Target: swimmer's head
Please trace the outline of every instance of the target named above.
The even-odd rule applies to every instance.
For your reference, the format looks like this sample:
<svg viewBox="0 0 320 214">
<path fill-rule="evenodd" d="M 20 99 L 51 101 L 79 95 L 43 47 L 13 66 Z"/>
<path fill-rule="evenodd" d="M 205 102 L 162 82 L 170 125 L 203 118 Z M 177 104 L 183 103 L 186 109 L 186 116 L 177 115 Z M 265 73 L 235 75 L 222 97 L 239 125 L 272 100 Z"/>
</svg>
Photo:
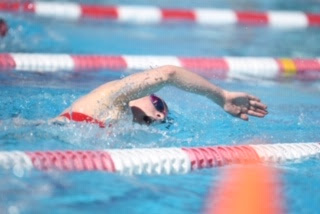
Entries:
<svg viewBox="0 0 320 214">
<path fill-rule="evenodd" d="M 133 116 L 133 121 L 138 123 L 140 124 L 144 124 L 148 125 L 154 122 L 165 122 L 166 119 L 169 111 L 167 105 L 164 100 L 157 96 L 153 94 L 152 95 L 144 97 L 134 100 L 130 101 L 129 105 L 131 109 Z"/>
<path fill-rule="evenodd" d="M 3 19 L 0 18 L 0 37 L 2 37 L 6 36 L 6 35 L 8 31 L 8 27 L 6 23 Z"/>
</svg>

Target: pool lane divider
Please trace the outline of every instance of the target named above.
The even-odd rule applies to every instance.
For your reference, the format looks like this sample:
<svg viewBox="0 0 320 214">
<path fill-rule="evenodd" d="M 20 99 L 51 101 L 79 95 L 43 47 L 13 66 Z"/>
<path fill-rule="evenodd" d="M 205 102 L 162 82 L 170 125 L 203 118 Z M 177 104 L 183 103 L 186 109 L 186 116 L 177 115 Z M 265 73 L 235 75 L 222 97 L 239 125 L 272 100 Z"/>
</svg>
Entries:
<svg viewBox="0 0 320 214">
<path fill-rule="evenodd" d="M 249 145 L 227 146 L 195 147 L 185 148 L 155 148 L 133 149 L 114 149 L 99 151 L 31 151 L 27 152 L 17 151 L 0 151 L 0 168 L 5 169 L 12 169 L 15 171 L 21 171 L 34 169 L 43 170 L 81 171 L 105 171 L 128 175 L 153 174 L 157 175 L 166 174 L 186 173 L 204 168 L 220 167 L 225 165 L 234 164 L 271 163 L 278 163 L 286 161 L 301 161 L 313 157 L 320 158 L 320 143 L 282 143 L 280 144 L 269 144 Z"/>
<path fill-rule="evenodd" d="M 282 28 L 293 28 L 320 27 L 320 14 L 311 13 L 307 13 L 299 11 L 269 11 L 265 12 L 255 11 L 237 11 L 226 9 L 213 9 L 201 8 L 188 9 L 170 8 L 162 8 L 151 6 L 132 6 L 120 5 L 114 6 L 81 4 L 69 2 L 43 2 L 39 1 L 19 3 L 19 2 L 5 1 L 0 3 L 0 11 L 15 12 L 21 12 L 32 13 L 41 17 L 51 17 L 55 18 L 77 20 L 84 17 L 97 19 L 112 20 L 116 20 L 120 22 L 143 23 L 147 23 L 151 24 L 172 21 L 177 22 L 181 21 L 185 22 L 189 22 L 206 25 L 228 25 L 233 24 L 254 25 L 261 25 Z"/>
<path fill-rule="evenodd" d="M 173 65 L 183 67 L 191 70 L 209 78 L 238 78 L 253 77 L 269 79 L 275 79 L 281 77 L 294 77 L 298 79 L 304 79 L 313 80 L 320 79 L 320 58 L 282 58 L 260 57 L 190 57 L 168 56 L 154 56 L 132 55 L 121 55 L 117 56 L 107 55 L 81 55 L 59 54 L 13 53 L 2 53 L 0 56 L 0 71 L 22 71 L 49 72 L 68 71 L 75 72 L 80 71 L 84 72 L 88 71 L 111 70 L 115 71 L 132 70 L 144 70 L 165 65 Z"/>
</svg>

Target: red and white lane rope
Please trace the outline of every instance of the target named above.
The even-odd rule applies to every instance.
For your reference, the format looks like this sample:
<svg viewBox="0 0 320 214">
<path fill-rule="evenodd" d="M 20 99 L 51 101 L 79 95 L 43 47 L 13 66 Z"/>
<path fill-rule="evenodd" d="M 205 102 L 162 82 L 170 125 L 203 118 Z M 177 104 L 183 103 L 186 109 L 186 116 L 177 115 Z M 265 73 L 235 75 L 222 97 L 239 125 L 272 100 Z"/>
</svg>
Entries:
<svg viewBox="0 0 320 214">
<path fill-rule="evenodd" d="M 5 53 L 0 55 L 0 71 L 30 71 L 45 72 L 68 71 L 81 71 L 110 70 L 142 70 L 159 67 L 165 65 L 171 65 L 180 66 L 192 70 L 210 78 L 236 78 L 253 77 L 270 79 L 274 79 L 280 77 L 295 77 L 299 79 L 320 79 L 320 58 L 305 59 L 283 58 L 251 57 L 223 57 L 219 58 L 211 57 L 188 57 L 166 56 L 143 56 L 123 55 L 119 56 L 95 55 L 80 55 L 58 54 L 36 54 L 14 53 Z"/>
<path fill-rule="evenodd" d="M 17 171 L 28 170 L 35 168 L 41 170 L 89 171 L 96 170 L 119 173 L 128 175 L 139 174 L 164 174 L 187 173 L 193 170 L 216 167 L 236 163 L 267 162 L 276 163 L 286 161 L 302 160 L 307 158 L 314 157 L 320 158 L 320 143 L 287 143 L 285 144 L 247 145 L 231 146 L 219 146 L 205 147 L 183 148 L 176 148 L 120 149 L 97 151 L 38 151 L 32 152 L 4 151 L 0 152 L 0 168 L 9 169 L 13 169 Z"/>
<path fill-rule="evenodd" d="M 39 1 L 24 3 L 5 1 L 0 3 L 0 11 L 21 12 L 26 12 L 33 13 L 38 16 L 59 18 L 64 19 L 71 19 L 76 20 L 82 17 L 116 20 L 122 22 L 149 23 L 158 23 L 166 21 L 183 21 L 192 22 L 200 24 L 211 25 L 243 24 L 250 25 L 266 25 L 274 27 L 289 28 L 302 28 L 310 26 L 320 27 L 320 14 L 305 13 L 298 11 L 269 11 L 265 12 L 251 11 L 237 11 L 225 9 L 206 9 L 202 8 L 186 9 L 161 8 L 150 6 L 122 6 L 90 5 L 67 2 L 43 2 Z"/>
</svg>

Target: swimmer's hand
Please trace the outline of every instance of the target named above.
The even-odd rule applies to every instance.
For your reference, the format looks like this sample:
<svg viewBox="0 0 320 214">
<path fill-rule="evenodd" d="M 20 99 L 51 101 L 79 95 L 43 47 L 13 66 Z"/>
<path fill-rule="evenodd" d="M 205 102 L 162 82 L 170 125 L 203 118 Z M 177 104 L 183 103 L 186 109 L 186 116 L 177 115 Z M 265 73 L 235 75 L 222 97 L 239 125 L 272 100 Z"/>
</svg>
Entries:
<svg viewBox="0 0 320 214">
<path fill-rule="evenodd" d="M 225 111 L 233 116 L 238 117 L 242 119 L 247 121 L 249 119 L 248 116 L 249 115 L 257 117 L 263 117 L 267 114 L 268 114 L 267 110 L 267 106 L 260 101 L 260 99 L 252 95 L 246 93 L 238 92 L 231 92 L 225 91 L 224 101 L 223 106 L 222 106 Z"/>
</svg>

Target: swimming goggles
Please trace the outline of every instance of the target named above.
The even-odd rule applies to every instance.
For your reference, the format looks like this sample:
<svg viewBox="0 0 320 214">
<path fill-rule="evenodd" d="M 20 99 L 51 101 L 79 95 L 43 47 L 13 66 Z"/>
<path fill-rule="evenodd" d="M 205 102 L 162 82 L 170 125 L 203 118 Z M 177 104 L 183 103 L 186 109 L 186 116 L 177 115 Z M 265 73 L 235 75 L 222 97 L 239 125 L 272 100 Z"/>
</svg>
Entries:
<svg viewBox="0 0 320 214">
<path fill-rule="evenodd" d="M 167 116 L 167 112 L 168 114 L 167 109 L 168 109 L 167 106 L 163 100 L 153 94 L 151 94 L 150 97 L 152 103 L 156 110 L 165 114 L 165 116 Z"/>
</svg>

